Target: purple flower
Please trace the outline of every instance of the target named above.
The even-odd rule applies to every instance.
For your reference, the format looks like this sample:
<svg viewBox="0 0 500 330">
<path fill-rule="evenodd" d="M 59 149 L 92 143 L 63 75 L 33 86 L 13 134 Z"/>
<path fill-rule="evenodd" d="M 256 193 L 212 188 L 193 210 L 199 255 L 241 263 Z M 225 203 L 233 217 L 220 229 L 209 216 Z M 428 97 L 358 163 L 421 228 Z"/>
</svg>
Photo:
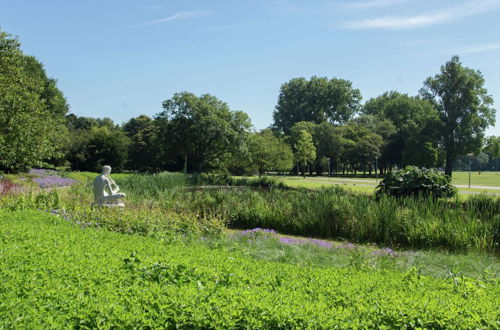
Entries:
<svg viewBox="0 0 500 330">
<path fill-rule="evenodd" d="M 390 248 L 386 248 L 382 249 L 378 249 L 373 251 L 372 254 L 374 256 L 389 256 L 393 257 L 397 256 L 397 253 Z"/>
<path fill-rule="evenodd" d="M 271 236 L 277 234 L 276 230 L 259 228 L 253 228 L 255 229 L 250 229 L 242 231 L 239 235 L 244 236 L 254 237 L 259 236 Z"/>
<path fill-rule="evenodd" d="M 324 248 L 332 248 L 333 244 L 327 241 L 315 239 L 298 238 L 286 237 L 280 237 L 279 239 L 281 243 L 295 245 L 311 244 Z"/>
<path fill-rule="evenodd" d="M 357 246 L 351 243 L 344 243 L 346 244 L 342 244 L 338 246 L 337 247 L 337 248 L 350 250 L 354 250 L 358 248 Z"/>
<path fill-rule="evenodd" d="M 49 175 L 46 175 L 46 176 L 33 179 L 34 183 L 35 182 L 42 188 L 60 187 L 71 186 L 74 182 L 75 184 L 75 180 L 68 178 L 63 178 L 57 175 L 53 174 Z"/>
</svg>

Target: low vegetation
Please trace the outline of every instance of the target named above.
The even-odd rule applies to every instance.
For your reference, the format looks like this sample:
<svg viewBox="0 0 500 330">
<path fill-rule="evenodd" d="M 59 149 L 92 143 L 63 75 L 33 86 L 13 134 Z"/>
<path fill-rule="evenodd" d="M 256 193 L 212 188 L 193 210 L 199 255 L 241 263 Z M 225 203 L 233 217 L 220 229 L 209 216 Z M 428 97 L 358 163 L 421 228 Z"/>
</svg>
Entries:
<svg viewBox="0 0 500 330">
<path fill-rule="evenodd" d="M 132 235 L 125 235 L 97 228 L 78 228 L 60 217 L 35 211 L 0 211 L 1 253 L 0 284 L 0 328 L 48 328 L 53 327 L 102 328 L 165 327 L 190 328 L 338 328 L 361 327 L 494 328 L 498 326 L 498 307 L 500 300 L 498 281 L 494 279 L 482 280 L 458 276 L 441 279 L 422 275 L 416 268 L 402 273 L 371 269 L 355 263 L 345 268 L 309 267 L 258 260 L 224 248 L 214 249 L 195 242 L 189 243 L 176 242 L 167 244 L 156 239 Z"/>
<path fill-rule="evenodd" d="M 439 198 L 443 197 L 447 198 L 456 195 L 457 190 L 451 183 L 451 178 L 433 169 L 409 167 L 405 169 L 401 169 L 387 173 L 383 180 L 379 184 L 377 188 L 377 195 L 386 194 L 390 196 L 401 198 L 402 197 L 428 197 Z"/>
</svg>

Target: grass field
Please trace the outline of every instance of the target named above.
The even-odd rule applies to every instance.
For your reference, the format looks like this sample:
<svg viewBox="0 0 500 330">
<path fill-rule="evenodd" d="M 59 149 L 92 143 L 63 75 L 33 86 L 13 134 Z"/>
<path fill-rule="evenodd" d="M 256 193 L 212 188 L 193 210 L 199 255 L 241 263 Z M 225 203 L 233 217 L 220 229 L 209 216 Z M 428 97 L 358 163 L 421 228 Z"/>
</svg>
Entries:
<svg viewBox="0 0 500 330">
<path fill-rule="evenodd" d="M 306 177 L 306 178 L 295 176 L 274 176 L 272 177 L 292 187 L 301 187 L 313 189 L 323 187 L 327 187 L 331 185 L 339 185 L 346 189 L 357 192 L 366 193 L 373 193 L 376 188 L 368 185 L 377 185 L 378 181 L 373 178 L 367 178 L 361 177 L 357 178 L 331 177 L 333 178 L 323 177 Z M 480 176 L 476 171 L 475 174 L 471 172 L 471 185 L 498 187 L 500 187 L 500 174 L 495 172 L 482 172 Z M 458 188 L 459 192 L 465 195 L 468 193 L 500 194 L 500 190 L 494 189 L 470 188 L 463 188 Z M 454 173 L 453 184 L 468 185 L 468 172 L 459 172 Z"/>
<path fill-rule="evenodd" d="M 354 252 L 343 268 L 336 267 L 293 264 L 253 258 L 242 250 L 221 245 L 192 242 L 166 243 L 153 238 L 116 233 L 98 228 L 80 228 L 69 223 L 60 217 L 36 211 L 0 211 L 0 316 L 0 328 L 203 328 L 207 329 L 220 328 L 324 328 L 497 328 L 500 297 L 498 278 L 487 275 L 481 279 L 454 274 L 443 278 L 423 275 L 418 267 L 403 271 L 373 268 Z"/>
<path fill-rule="evenodd" d="M 488 186 L 496 187 L 500 187 L 500 172 L 471 172 L 471 185 Z M 322 177 L 314 176 L 311 177 L 307 176 L 306 179 L 311 180 L 318 180 L 323 181 L 340 179 L 343 181 L 356 183 L 356 180 L 370 181 L 373 184 L 377 184 L 377 181 L 374 176 L 370 177 L 360 176 L 340 176 L 328 178 L 327 176 L 320 176 Z M 468 178 L 469 172 L 453 172 L 452 183 L 460 185 L 468 185 Z M 278 178 L 289 179 L 296 179 L 303 178 L 300 176 L 281 176 Z M 378 180 L 382 179 L 380 176 Z"/>
<path fill-rule="evenodd" d="M 471 185 L 489 186 L 500 187 L 500 172 L 471 172 Z M 454 172 L 452 178 L 453 184 L 468 185 L 468 178 L 469 172 Z"/>
</svg>

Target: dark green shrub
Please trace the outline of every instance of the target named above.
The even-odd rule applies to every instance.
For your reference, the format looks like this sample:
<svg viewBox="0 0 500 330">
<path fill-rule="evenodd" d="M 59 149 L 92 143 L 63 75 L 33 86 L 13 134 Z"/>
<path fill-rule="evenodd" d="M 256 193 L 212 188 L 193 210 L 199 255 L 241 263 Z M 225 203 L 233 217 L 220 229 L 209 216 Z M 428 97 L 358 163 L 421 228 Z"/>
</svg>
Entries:
<svg viewBox="0 0 500 330">
<path fill-rule="evenodd" d="M 407 167 L 407 168 L 395 171 L 388 172 L 383 180 L 378 185 L 376 193 L 378 197 L 383 194 L 395 197 L 426 197 L 431 196 L 435 198 L 445 197 L 445 198 L 454 196 L 457 192 L 456 188 L 451 185 L 451 178 L 433 169 L 420 168 L 414 167 Z"/>
<path fill-rule="evenodd" d="M 272 178 L 265 177 L 251 178 L 237 178 L 233 177 L 226 173 L 214 172 L 209 172 L 211 173 L 206 173 L 193 177 L 193 185 L 205 185 L 228 186 L 245 186 L 259 188 L 268 188 L 287 189 L 286 185 Z"/>
</svg>

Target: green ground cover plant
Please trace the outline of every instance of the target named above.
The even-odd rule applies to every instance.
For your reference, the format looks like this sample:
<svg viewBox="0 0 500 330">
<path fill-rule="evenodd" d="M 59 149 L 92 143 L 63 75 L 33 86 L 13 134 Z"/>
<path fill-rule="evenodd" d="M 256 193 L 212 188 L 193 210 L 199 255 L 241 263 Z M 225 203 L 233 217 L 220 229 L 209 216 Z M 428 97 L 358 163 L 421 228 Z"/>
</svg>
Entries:
<svg viewBox="0 0 500 330">
<path fill-rule="evenodd" d="M 155 238 L 121 234 L 98 228 L 80 228 L 57 216 L 34 211 L 18 211 L 0 210 L 0 315 L 0 328 L 114 328 L 155 327 L 200 328 L 349 328 L 374 327 L 407 328 L 497 328 L 499 324 L 497 307 L 500 303 L 499 281 L 493 278 L 480 280 L 462 276 L 439 278 L 422 275 L 417 268 L 402 272 L 373 269 L 359 262 L 343 268 L 304 266 L 255 259 L 223 247 L 210 248 L 203 244 L 176 242 L 168 244 Z"/>
</svg>

